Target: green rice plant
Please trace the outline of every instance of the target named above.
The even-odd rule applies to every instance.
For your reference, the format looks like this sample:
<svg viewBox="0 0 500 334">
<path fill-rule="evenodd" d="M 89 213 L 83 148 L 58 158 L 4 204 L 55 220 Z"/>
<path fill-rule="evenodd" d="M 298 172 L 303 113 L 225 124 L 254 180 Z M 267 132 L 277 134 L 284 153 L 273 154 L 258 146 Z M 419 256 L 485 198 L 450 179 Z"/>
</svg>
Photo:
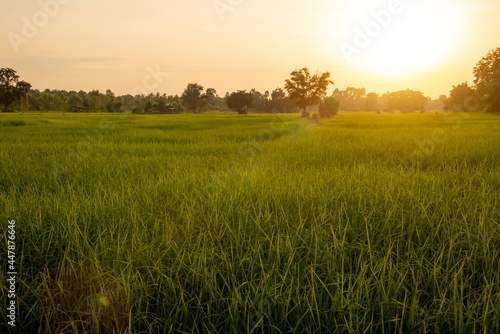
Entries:
<svg viewBox="0 0 500 334">
<path fill-rule="evenodd" d="M 500 183 L 500 118 L 490 114 L 408 114 L 342 113 L 315 126 L 297 116 L 213 114 L 147 115 L 26 113 L 23 119 L 29 126 L 3 126 L 0 147 L 0 220 L 17 220 L 16 263 L 19 272 L 17 325 L 26 332 L 153 333 L 492 333 L 500 331 Z M 12 332 L 2 312 L 1 332 Z M 1 115 L 3 122 L 17 121 L 20 115 Z M 2 255 L 0 264 L 5 268 L 7 258 Z"/>
</svg>

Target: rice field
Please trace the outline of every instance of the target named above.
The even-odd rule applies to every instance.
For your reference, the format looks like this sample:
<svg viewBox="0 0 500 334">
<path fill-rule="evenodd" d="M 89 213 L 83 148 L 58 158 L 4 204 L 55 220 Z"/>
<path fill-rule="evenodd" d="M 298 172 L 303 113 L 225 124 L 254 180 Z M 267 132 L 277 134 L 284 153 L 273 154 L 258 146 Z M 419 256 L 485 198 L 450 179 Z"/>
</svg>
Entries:
<svg viewBox="0 0 500 334">
<path fill-rule="evenodd" d="M 237 115 L 229 113 L 162 115 L 27 113 L 0 115 L 0 214 L 4 239 L 1 256 L 2 300 L 8 300 L 7 250 L 9 221 L 15 220 L 16 311 L 16 329 L 6 324 L 11 320 L 2 312 L 0 333 L 431 333 L 500 333 L 500 115 L 478 114 L 407 114 L 341 113 L 336 118 L 313 123 L 294 115 Z"/>
</svg>

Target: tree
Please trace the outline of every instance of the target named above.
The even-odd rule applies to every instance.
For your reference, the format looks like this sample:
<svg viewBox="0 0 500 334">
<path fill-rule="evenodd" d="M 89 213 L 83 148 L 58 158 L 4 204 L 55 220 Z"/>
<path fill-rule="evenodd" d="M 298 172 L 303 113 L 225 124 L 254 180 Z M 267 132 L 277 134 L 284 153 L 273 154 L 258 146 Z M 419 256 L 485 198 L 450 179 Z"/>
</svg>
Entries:
<svg viewBox="0 0 500 334">
<path fill-rule="evenodd" d="M 146 101 L 144 107 L 144 112 L 147 113 L 152 113 L 154 110 L 153 104 L 151 100 L 149 99 L 147 100 Z"/>
<path fill-rule="evenodd" d="M 269 104 L 268 96 L 267 98 L 265 93 L 264 95 L 255 89 L 253 89 L 249 92 L 253 95 L 253 101 L 250 107 L 257 112 L 264 112 L 268 110 Z"/>
<path fill-rule="evenodd" d="M 205 103 L 205 99 L 201 96 L 204 89 L 203 86 L 199 85 L 196 83 L 190 83 L 186 88 L 183 93 L 181 98 L 184 105 L 189 109 L 193 110 L 195 114 L 199 108 Z"/>
<path fill-rule="evenodd" d="M 329 84 L 335 84 L 330 79 L 330 73 L 328 72 L 322 73 L 316 72 L 313 76 L 307 68 L 302 68 L 302 69 L 294 71 L 290 73 L 290 79 L 285 80 L 285 89 L 294 103 L 302 109 L 303 115 L 305 114 L 308 106 L 318 105 L 326 95 Z"/>
<path fill-rule="evenodd" d="M 432 99 L 430 96 L 426 105 L 426 110 L 429 111 L 435 111 L 444 110 L 447 99 L 448 99 L 446 95 L 440 95 L 438 99 Z"/>
<path fill-rule="evenodd" d="M 376 93 L 369 93 L 366 95 L 365 102 L 365 111 L 378 111 L 377 105 L 378 103 L 379 95 Z"/>
<path fill-rule="evenodd" d="M 201 107 L 204 108 L 211 108 L 213 103 L 217 96 L 217 93 L 215 89 L 213 88 L 208 88 L 205 92 L 201 97 L 202 97 Z"/>
<path fill-rule="evenodd" d="M 44 111 L 47 112 L 55 109 L 54 100 L 54 95 L 50 93 L 43 92 L 38 94 L 38 106 L 39 104 L 40 111 Z"/>
<path fill-rule="evenodd" d="M 213 98 L 217 97 L 217 91 L 213 88 L 208 88 L 205 93 L 204 95 L 208 98 Z"/>
<path fill-rule="evenodd" d="M 3 112 L 7 112 L 9 109 L 9 107 L 12 103 L 26 95 L 31 89 L 31 84 L 24 81 L 19 81 L 19 77 L 16 72 L 16 71 L 10 68 L 0 68 L 0 102 L 3 106 Z"/>
<path fill-rule="evenodd" d="M 88 93 L 87 98 L 88 102 L 88 106 L 92 111 L 97 112 L 102 110 L 104 106 L 104 95 L 99 92 L 99 90 L 93 90 Z"/>
<path fill-rule="evenodd" d="M 279 99 L 284 99 L 286 96 L 286 94 L 282 88 L 277 88 L 271 93 L 271 97 L 272 101 L 281 100 Z"/>
<path fill-rule="evenodd" d="M 486 56 L 479 61 L 473 71 L 475 78 L 474 82 L 476 86 L 476 93 L 478 97 L 482 99 L 486 107 L 486 112 L 500 112 L 500 47 L 488 52 Z"/>
<path fill-rule="evenodd" d="M 293 113 L 300 112 L 297 107 L 286 95 L 285 91 L 281 88 L 277 88 L 270 93 L 271 99 L 267 101 L 266 110 L 267 112 L 276 113 Z"/>
<path fill-rule="evenodd" d="M 255 95 L 251 93 L 247 93 L 245 90 L 241 91 L 242 90 L 235 92 L 226 97 L 226 103 L 229 108 L 235 110 L 240 114 L 247 114 L 248 107 L 252 104 L 254 96 Z"/>
<path fill-rule="evenodd" d="M 111 97 L 109 98 L 113 99 L 115 98 L 115 94 L 109 89 L 107 89 L 106 92 L 106 96 Z"/>
<path fill-rule="evenodd" d="M 75 93 L 74 93 L 69 96 L 69 106 L 70 108 L 75 107 L 82 107 L 83 105 L 83 100 L 80 96 Z"/>
<path fill-rule="evenodd" d="M 450 97 L 445 101 L 444 106 L 444 110 L 447 111 L 465 112 L 466 111 L 476 111 L 480 109 L 479 101 L 476 97 L 476 93 L 473 87 L 470 87 L 467 82 L 465 82 L 457 86 L 454 86 L 450 92 Z"/>
<path fill-rule="evenodd" d="M 65 111 L 69 110 L 69 102 L 67 97 L 64 93 L 63 93 L 56 94 L 51 94 L 54 95 L 54 109 L 58 111 Z"/>
<path fill-rule="evenodd" d="M 20 111 L 24 113 L 24 112 L 29 110 L 30 108 L 29 95 L 27 94 L 25 94 L 19 98 L 15 101 L 12 103 L 14 110 Z"/>
<path fill-rule="evenodd" d="M 366 88 L 347 87 L 346 90 L 342 91 L 336 89 L 333 94 L 334 97 L 339 100 L 342 110 L 347 111 L 360 111 L 365 109 Z"/>
<path fill-rule="evenodd" d="M 121 112 L 122 110 L 122 104 L 121 100 L 113 99 L 107 104 L 106 108 L 108 112 Z"/>
<path fill-rule="evenodd" d="M 173 106 L 175 111 L 177 112 L 181 112 L 184 111 L 184 107 L 178 102 L 173 102 L 172 105 Z"/>
<path fill-rule="evenodd" d="M 320 103 L 319 108 L 319 117 L 322 118 L 329 118 L 337 115 L 340 108 L 340 103 L 335 97 L 331 96 L 327 97 Z"/>
<path fill-rule="evenodd" d="M 388 107 L 391 110 L 399 110 L 404 113 L 407 113 L 417 111 L 421 111 L 425 110 L 425 106 L 427 102 L 427 98 L 419 91 L 415 91 L 409 89 L 403 90 L 386 94 Z"/>
</svg>

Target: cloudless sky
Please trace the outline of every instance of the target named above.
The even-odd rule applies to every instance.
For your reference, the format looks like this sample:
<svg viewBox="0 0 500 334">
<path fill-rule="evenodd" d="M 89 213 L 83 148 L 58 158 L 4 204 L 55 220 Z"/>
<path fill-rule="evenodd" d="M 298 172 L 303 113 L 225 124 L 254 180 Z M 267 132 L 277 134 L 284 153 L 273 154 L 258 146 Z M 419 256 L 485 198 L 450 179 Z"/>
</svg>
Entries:
<svg viewBox="0 0 500 334">
<path fill-rule="evenodd" d="M 104 92 L 108 88 L 117 94 L 130 94 L 145 81 L 149 69 L 160 69 L 162 75 L 157 83 L 148 78 L 146 86 L 154 92 L 180 95 L 188 83 L 197 82 L 206 88 L 213 87 L 222 95 L 229 91 L 254 88 L 262 92 L 282 86 L 292 69 L 306 67 L 314 71 L 329 71 L 336 86 L 331 88 L 364 87 L 370 92 L 381 93 L 409 88 L 423 91 L 425 95 L 436 98 L 441 94 L 447 94 L 453 85 L 473 80 L 472 71 L 475 64 L 490 50 L 500 46 L 500 5 L 497 0 L 400 0 L 375 1 L 361 0 L 176 0 L 115 1 L 79 0 L 0 0 L 0 67 L 12 67 L 36 89 L 99 90 Z M 374 15 L 388 12 L 392 5 L 398 9 L 390 18 Z M 368 46 L 359 44 L 359 31 L 368 36 Z M 358 50 L 348 58 L 345 52 L 346 44 Z"/>
</svg>

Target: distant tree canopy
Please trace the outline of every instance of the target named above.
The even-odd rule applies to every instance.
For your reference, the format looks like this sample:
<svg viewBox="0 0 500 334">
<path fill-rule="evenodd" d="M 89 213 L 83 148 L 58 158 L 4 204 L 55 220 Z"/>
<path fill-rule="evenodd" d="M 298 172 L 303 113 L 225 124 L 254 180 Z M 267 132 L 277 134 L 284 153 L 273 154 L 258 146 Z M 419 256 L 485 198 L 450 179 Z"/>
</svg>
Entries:
<svg viewBox="0 0 500 334">
<path fill-rule="evenodd" d="M 319 105 L 319 110 L 318 108 L 320 118 L 329 118 L 337 115 L 340 108 L 340 103 L 335 97 L 331 96 L 323 99 L 323 100 Z"/>
<path fill-rule="evenodd" d="M 330 72 L 321 73 L 317 72 L 315 74 L 311 75 L 310 71 L 306 68 L 302 68 L 302 69 L 294 71 L 290 73 L 290 78 L 285 81 L 285 88 L 290 98 L 297 106 L 301 108 L 303 113 L 305 113 L 308 106 L 318 105 L 326 95 L 329 84 L 335 84 L 330 79 Z"/>
<path fill-rule="evenodd" d="M 377 107 L 379 99 L 379 95 L 376 93 L 369 93 L 366 95 L 365 102 L 365 111 L 378 111 L 378 107 Z"/>
<path fill-rule="evenodd" d="M 20 81 L 16 71 L 10 68 L 0 68 L 0 102 L 3 106 L 3 112 L 7 112 L 9 110 L 9 106 L 17 100 L 27 96 L 25 95 L 31 90 L 31 84 L 24 81 Z"/>
<path fill-rule="evenodd" d="M 286 94 L 284 90 L 281 88 L 276 88 L 271 94 L 271 100 L 273 101 L 280 100 L 286 98 Z"/>
<path fill-rule="evenodd" d="M 299 111 L 298 108 L 289 97 L 286 96 L 286 92 L 281 88 L 277 88 L 270 93 L 271 99 L 267 101 L 265 111 L 275 113 L 294 113 Z"/>
<path fill-rule="evenodd" d="M 335 89 L 331 97 L 325 98 L 329 85 L 334 83 L 330 80 L 330 73 L 311 73 L 307 68 L 295 69 L 285 81 L 285 86 L 261 93 L 255 89 L 248 91 L 239 91 L 231 94 L 227 93 L 225 97 L 219 97 L 215 89 L 209 88 L 204 91 L 204 87 L 196 83 L 189 83 L 181 96 L 156 93 L 117 96 L 109 88 L 103 93 L 97 90 L 86 92 L 82 91 L 48 90 L 30 90 L 31 85 L 20 80 L 13 69 L 1 69 L 0 104 L 4 111 L 10 107 L 20 111 L 69 111 L 159 113 L 178 113 L 188 109 L 196 113 L 204 110 L 221 111 L 235 110 L 240 113 L 253 112 L 276 113 L 294 113 L 302 111 L 304 117 L 307 113 L 307 107 L 317 107 L 320 117 L 330 117 L 340 110 L 357 111 L 399 110 L 403 113 L 428 110 L 441 110 L 444 106 L 449 110 L 479 110 L 487 105 L 489 111 L 499 111 L 500 48 L 489 52 L 477 65 L 474 70 L 476 86 L 470 86 L 466 83 L 453 87 L 448 98 L 444 95 L 435 100 L 424 97 L 422 92 L 413 91 L 409 89 L 396 92 L 388 92 L 380 96 L 376 93 L 367 93 L 365 88 L 348 87 L 344 90 Z M 25 92 L 20 95 L 14 94 L 20 91 Z M 14 95 L 18 96 L 13 100 Z"/>
<path fill-rule="evenodd" d="M 196 83 L 190 83 L 186 88 L 182 94 L 181 99 L 184 105 L 195 113 L 200 112 L 202 108 L 206 106 L 211 104 L 217 96 L 216 90 L 212 88 L 208 88 L 204 94 L 203 93 L 204 87 Z"/>
<path fill-rule="evenodd" d="M 477 111 L 481 109 L 480 101 L 476 97 L 476 93 L 474 88 L 469 86 L 467 82 L 465 82 L 457 86 L 454 86 L 450 92 L 450 97 L 445 101 L 444 106 L 444 110 L 447 111 L 463 112 L 470 111 Z"/>
<path fill-rule="evenodd" d="M 183 93 L 181 97 L 183 104 L 189 109 L 193 110 L 195 114 L 204 102 L 202 97 L 202 93 L 204 89 L 203 86 L 199 85 L 196 83 L 190 83 L 186 88 Z"/>
<path fill-rule="evenodd" d="M 500 112 L 500 47 L 488 52 L 486 56 L 479 61 L 473 71 L 475 78 L 474 82 L 476 86 L 476 95 L 484 102 L 487 112 Z"/>
<path fill-rule="evenodd" d="M 335 90 L 332 95 L 334 97 L 339 101 L 340 105 L 340 110 L 347 111 L 379 111 L 379 105 L 384 104 L 384 100 L 379 97 L 379 94 L 372 92 L 367 94 L 365 88 L 348 87 L 344 90 L 336 89 Z"/>
<path fill-rule="evenodd" d="M 255 89 L 250 90 L 249 94 L 253 95 L 253 99 L 251 105 L 247 109 L 248 112 L 252 111 L 262 113 L 295 113 L 300 111 L 297 107 L 286 94 L 282 88 L 277 88 L 271 92 L 267 91 L 263 93 L 260 92 Z M 231 95 L 227 92 L 225 100 L 225 106 L 228 107 L 227 102 L 227 98 Z"/>
<path fill-rule="evenodd" d="M 385 94 L 387 100 L 388 110 L 398 110 L 404 113 L 408 113 L 418 111 L 425 111 L 425 106 L 427 102 L 427 99 L 422 92 L 408 89 L 395 92 Z"/>
<path fill-rule="evenodd" d="M 213 99 L 217 97 L 217 91 L 213 88 L 208 88 L 205 93 L 204 95 L 206 102 L 210 103 Z"/>
<path fill-rule="evenodd" d="M 429 97 L 426 106 L 426 110 L 432 111 L 443 110 L 445 109 L 445 105 L 447 100 L 447 96 L 445 95 L 440 95 L 438 99 L 433 99 Z"/>
<path fill-rule="evenodd" d="M 245 90 L 241 90 L 236 92 L 231 93 L 230 95 L 226 97 L 226 103 L 229 108 L 234 110 L 241 114 L 247 114 L 248 107 L 252 104 L 254 98 L 254 94 L 246 92 Z"/>
<path fill-rule="evenodd" d="M 78 94 L 74 93 L 69 96 L 69 104 L 70 108 L 73 107 L 83 107 L 83 100 Z"/>
<path fill-rule="evenodd" d="M 337 89 L 333 92 L 333 96 L 340 101 L 341 109 L 345 111 L 360 111 L 365 110 L 366 98 L 366 88 L 360 88 L 348 87 L 342 91 Z"/>
</svg>

